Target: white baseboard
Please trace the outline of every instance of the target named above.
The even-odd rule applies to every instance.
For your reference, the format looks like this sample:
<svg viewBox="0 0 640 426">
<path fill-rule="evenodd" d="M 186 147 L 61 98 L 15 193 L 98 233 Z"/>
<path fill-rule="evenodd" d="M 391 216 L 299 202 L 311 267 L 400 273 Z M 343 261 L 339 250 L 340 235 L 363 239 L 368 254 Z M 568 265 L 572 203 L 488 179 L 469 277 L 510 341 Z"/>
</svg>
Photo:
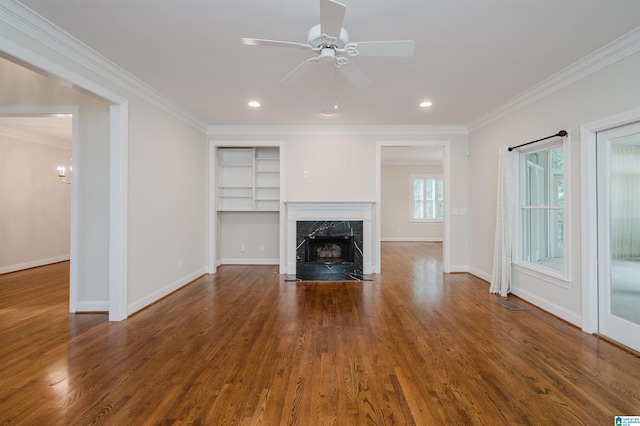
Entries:
<svg viewBox="0 0 640 426">
<path fill-rule="evenodd" d="M 443 240 L 442 238 L 434 237 L 382 237 L 380 242 L 442 242 Z"/>
<path fill-rule="evenodd" d="M 582 325 L 582 319 L 580 315 L 570 311 L 549 301 L 524 290 L 515 288 L 511 288 L 511 293 L 530 303 L 580 328 Z"/>
<path fill-rule="evenodd" d="M 492 278 L 491 274 L 489 274 L 476 268 L 472 267 L 467 267 L 467 272 L 473 275 L 490 283 Z"/>
<path fill-rule="evenodd" d="M 52 264 L 70 260 L 70 256 L 68 255 L 59 256 L 45 259 L 41 259 L 18 264 L 5 266 L 0 268 L 0 274 L 3 274 L 23 270 L 37 267 Z"/>
<path fill-rule="evenodd" d="M 109 301 L 77 301 L 76 304 L 76 313 L 81 312 L 103 312 L 108 313 L 109 309 Z"/>
<path fill-rule="evenodd" d="M 175 291 L 198 278 L 206 274 L 206 269 L 204 267 L 168 285 L 135 302 L 128 305 L 127 310 L 127 314 L 130 315 L 148 306 Z"/>
<path fill-rule="evenodd" d="M 279 265 L 279 259 L 275 258 L 274 259 L 264 258 L 225 258 L 219 260 L 219 265 L 275 265 Z"/>
<path fill-rule="evenodd" d="M 468 266 L 466 265 L 450 265 L 450 269 L 449 273 L 464 273 L 468 272 Z"/>
</svg>

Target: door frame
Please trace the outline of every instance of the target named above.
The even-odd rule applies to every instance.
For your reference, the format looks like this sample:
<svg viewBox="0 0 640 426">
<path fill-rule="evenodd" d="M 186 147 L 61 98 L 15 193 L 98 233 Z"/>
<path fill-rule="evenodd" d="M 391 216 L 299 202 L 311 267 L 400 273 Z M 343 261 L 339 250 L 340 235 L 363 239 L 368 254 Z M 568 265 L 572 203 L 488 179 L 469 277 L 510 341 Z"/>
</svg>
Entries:
<svg viewBox="0 0 640 426">
<path fill-rule="evenodd" d="M 596 133 L 640 121 L 640 109 L 635 109 L 581 125 L 580 132 L 581 169 L 580 173 L 581 183 L 581 230 L 582 266 L 581 270 L 582 280 L 582 330 L 588 333 L 599 333 L 598 310 L 598 260 L 597 187 L 596 164 Z"/>
<path fill-rule="evenodd" d="M 108 313 L 110 321 L 121 321 L 128 317 L 127 300 L 128 279 L 127 272 L 127 223 L 128 201 L 128 103 L 127 99 L 79 75 L 67 68 L 46 58 L 32 50 L 0 36 L 0 57 L 15 63 L 42 75 L 65 82 L 75 89 L 110 104 L 109 119 L 110 123 L 109 148 L 109 243 Z M 71 265 L 77 264 L 77 250 L 73 248 L 74 238 L 77 238 L 80 212 L 76 201 L 74 205 L 72 189 L 72 220 L 71 224 L 72 244 L 70 255 Z M 73 298 L 70 304 L 70 311 L 74 312 L 77 305 L 77 273 L 70 269 L 70 285 L 75 291 L 69 296 Z M 77 150 L 82 141 L 74 136 L 71 150 Z M 73 122 L 74 128 L 73 134 L 78 135 L 76 126 L 80 119 L 74 119 L 81 114 L 76 111 Z M 77 163 L 77 169 L 81 171 L 81 165 Z M 76 156 L 76 163 L 81 159 Z M 75 200 L 80 196 L 77 192 Z"/>
<path fill-rule="evenodd" d="M 451 143 L 447 140 L 435 140 L 431 141 L 421 140 L 402 140 L 398 141 L 377 141 L 376 146 L 376 194 L 374 230 L 375 234 L 374 238 L 375 246 L 373 256 L 373 273 L 381 273 L 381 182 L 382 176 L 381 151 L 382 147 L 418 147 L 439 148 L 443 148 L 443 176 L 444 184 L 443 247 L 443 272 L 447 273 L 451 273 L 451 255 L 450 250 L 451 228 L 451 184 L 450 169 Z"/>
</svg>

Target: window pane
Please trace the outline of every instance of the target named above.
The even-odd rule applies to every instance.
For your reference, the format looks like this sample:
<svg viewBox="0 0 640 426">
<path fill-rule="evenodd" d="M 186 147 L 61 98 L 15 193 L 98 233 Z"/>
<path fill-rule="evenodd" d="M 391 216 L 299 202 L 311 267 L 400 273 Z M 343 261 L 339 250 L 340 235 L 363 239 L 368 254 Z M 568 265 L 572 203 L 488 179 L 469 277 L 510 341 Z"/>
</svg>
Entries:
<svg viewBox="0 0 640 426">
<path fill-rule="evenodd" d="M 551 168 L 557 170 L 563 170 L 564 166 L 564 159 L 563 155 L 564 155 L 563 149 L 562 147 L 559 147 L 551 149 Z"/>
<path fill-rule="evenodd" d="M 541 209 L 524 209 L 522 217 L 522 259 L 526 261 L 538 264 L 561 271 L 563 270 L 564 247 L 563 246 L 563 213 L 561 210 Z"/>
<path fill-rule="evenodd" d="M 564 270 L 564 251 L 566 247 L 563 240 L 564 232 L 564 212 L 562 208 L 565 202 L 564 151 L 562 145 L 525 155 L 521 171 L 523 193 L 520 198 L 523 205 L 529 207 L 537 207 L 532 209 L 522 208 L 522 260 L 534 263 L 560 271 Z"/>
<path fill-rule="evenodd" d="M 413 180 L 413 219 L 424 219 L 424 180 L 417 178 Z"/>
<path fill-rule="evenodd" d="M 422 221 L 443 220 L 444 193 L 443 178 L 439 175 L 411 175 L 411 189 L 412 193 L 411 206 L 411 221 Z"/>
<path fill-rule="evenodd" d="M 423 201 L 419 200 L 418 201 L 414 201 L 414 205 L 413 218 L 416 219 L 424 219 L 424 206 Z"/>
<path fill-rule="evenodd" d="M 433 190 L 434 180 L 432 179 L 425 179 L 426 191 L 426 199 L 431 200 L 435 199 L 434 198 L 434 195 Z"/>
</svg>

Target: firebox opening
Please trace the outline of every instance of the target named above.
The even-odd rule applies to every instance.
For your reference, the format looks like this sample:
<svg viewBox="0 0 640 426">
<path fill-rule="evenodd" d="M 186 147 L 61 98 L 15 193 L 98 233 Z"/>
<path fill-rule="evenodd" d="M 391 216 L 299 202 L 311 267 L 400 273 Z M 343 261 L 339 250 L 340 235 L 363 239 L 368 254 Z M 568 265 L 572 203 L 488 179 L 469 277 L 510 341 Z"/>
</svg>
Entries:
<svg viewBox="0 0 640 426">
<path fill-rule="evenodd" d="M 305 261 L 309 263 L 314 263 L 335 265 L 354 262 L 354 236 L 338 236 L 336 237 L 307 237 L 306 240 Z"/>
</svg>

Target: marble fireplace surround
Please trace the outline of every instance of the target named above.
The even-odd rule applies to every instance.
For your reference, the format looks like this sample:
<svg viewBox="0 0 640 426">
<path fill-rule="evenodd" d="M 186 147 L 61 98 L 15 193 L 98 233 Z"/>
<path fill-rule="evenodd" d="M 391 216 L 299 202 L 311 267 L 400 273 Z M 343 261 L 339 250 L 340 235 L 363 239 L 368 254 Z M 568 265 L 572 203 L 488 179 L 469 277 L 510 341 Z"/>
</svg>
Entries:
<svg viewBox="0 0 640 426">
<path fill-rule="evenodd" d="M 363 274 L 372 274 L 374 249 L 373 232 L 373 224 L 374 202 L 285 202 L 285 214 L 286 236 L 285 246 L 286 274 L 296 274 L 296 249 L 297 221 L 363 221 L 363 244 L 362 248 L 363 256 Z"/>
</svg>

